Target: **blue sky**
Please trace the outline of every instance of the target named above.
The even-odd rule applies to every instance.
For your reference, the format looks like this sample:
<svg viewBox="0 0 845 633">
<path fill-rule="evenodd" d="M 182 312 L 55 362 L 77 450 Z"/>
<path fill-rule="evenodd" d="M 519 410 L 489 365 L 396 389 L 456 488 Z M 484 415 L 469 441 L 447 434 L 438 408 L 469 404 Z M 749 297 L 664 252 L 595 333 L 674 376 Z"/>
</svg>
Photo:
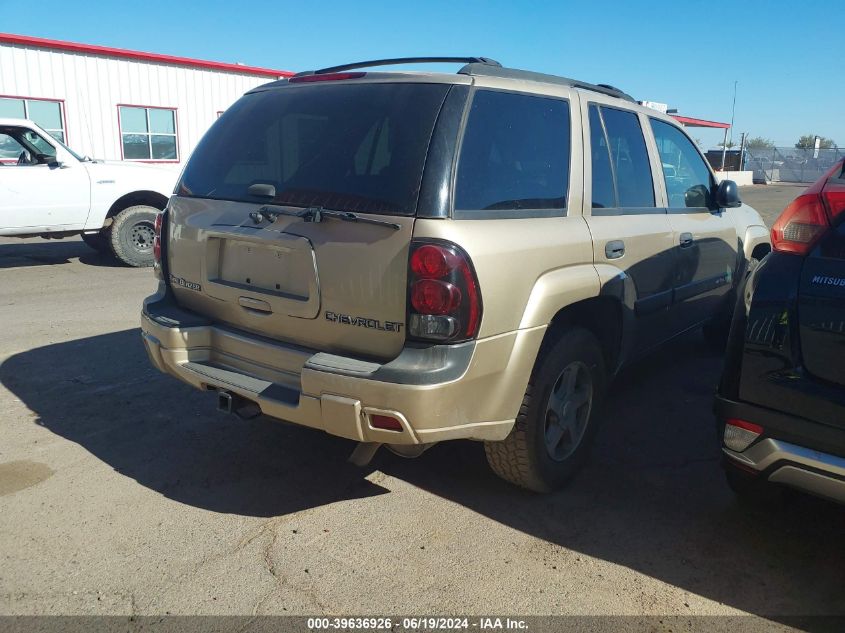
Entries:
<svg viewBox="0 0 845 633">
<path fill-rule="evenodd" d="M 1 31 L 280 69 L 302 70 L 362 59 L 422 55 L 484 55 L 509 66 L 576 77 L 590 82 L 614 84 L 638 98 L 668 103 L 685 115 L 729 122 L 734 81 L 738 81 L 735 138 L 742 132 L 769 138 L 779 145 L 792 145 L 801 134 L 812 133 L 830 137 L 845 147 L 845 83 L 842 68 L 844 3 L 813 0 L 629 2 L 610 0 L 599 2 L 522 2 L 435 0 L 413 3 L 321 0 L 292 2 L 254 0 L 224 1 L 54 2 L 35 12 L 27 2 L 0 0 Z M 691 130 L 708 147 L 721 140 L 721 131 Z"/>
</svg>

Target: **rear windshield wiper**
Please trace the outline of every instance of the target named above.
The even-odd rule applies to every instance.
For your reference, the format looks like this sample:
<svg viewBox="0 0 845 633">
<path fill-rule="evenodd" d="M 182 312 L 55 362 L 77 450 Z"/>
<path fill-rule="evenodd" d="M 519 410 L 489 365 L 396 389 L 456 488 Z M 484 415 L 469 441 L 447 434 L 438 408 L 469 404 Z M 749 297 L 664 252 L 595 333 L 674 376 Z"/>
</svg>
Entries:
<svg viewBox="0 0 845 633">
<path fill-rule="evenodd" d="M 264 219 L 272 223 L 281 215 L 301 218 L 306 222 L 320 223 L 324 217 L 339 219 L 343 221 L 363 223 L 384 226 L 397 230 L 401 228 L 399 224 L 383 220 L 361 216 L 354 213 L 327 209 L 320 207 L 310 207 L 297 211 L 292 211 L 264 206 L 249 215 L 257 225 Z"/>
</svg>

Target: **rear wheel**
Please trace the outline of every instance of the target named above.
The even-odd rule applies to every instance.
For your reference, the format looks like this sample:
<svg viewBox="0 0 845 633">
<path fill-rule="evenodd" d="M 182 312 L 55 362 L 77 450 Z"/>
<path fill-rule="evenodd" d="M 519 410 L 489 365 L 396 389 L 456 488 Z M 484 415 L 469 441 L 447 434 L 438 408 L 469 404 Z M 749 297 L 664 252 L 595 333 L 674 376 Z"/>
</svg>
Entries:
<svg viewBox="0 0 845 633">
<path fill-rule="evenodd" d="M 114 216 L 111 226 L 107 230 L 108 243 L 113 254 L 122 262 L 130 266 L 137 267 L 152 266 L 154 262 L 153 255 L 154 223 L 159 210 L 154 207 L 143 205 L 127 207 Z"/>
<path fill-rule="evenodd" d="M 575 473 L 584 462 L 596 431 L 596 406 L 604 394 L 606 379 L 604 361 L 600 347 L 594 336 L 587 330 L 577 328 L 566 331 L 539 361 L 534 371 L 513 429 L 505 440 L 498 442 L 485 442 L 485 450 L 488 462 L 497 475 L 519 486 L 538 492 L 548 492 L 563 486 Z"/>
</svg>

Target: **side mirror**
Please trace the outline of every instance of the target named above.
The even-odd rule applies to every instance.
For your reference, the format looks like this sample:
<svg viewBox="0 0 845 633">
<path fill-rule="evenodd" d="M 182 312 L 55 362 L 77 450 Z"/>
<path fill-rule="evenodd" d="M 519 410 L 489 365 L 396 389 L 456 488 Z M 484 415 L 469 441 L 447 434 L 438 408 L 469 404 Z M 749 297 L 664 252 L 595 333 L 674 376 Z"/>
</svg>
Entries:
<svg viewBox="0 0 845 633">
<path fill-rule="evenodd" d="M 723 180 L 718 185 L 715 198 L 716 205 L 720 208 L 735 208 L 740 207 L 742 203 L 740 198 L 737 184 L 731 180 Z"/>
<path fill-rule="evenodd" d="M 57 147 L 55 156 L 51 156 L 48 165 L 52 168 L 67 168 L 72 166 L 75 161 L 71 155 L 67 151 L 60 147 Z"/>
</svg>

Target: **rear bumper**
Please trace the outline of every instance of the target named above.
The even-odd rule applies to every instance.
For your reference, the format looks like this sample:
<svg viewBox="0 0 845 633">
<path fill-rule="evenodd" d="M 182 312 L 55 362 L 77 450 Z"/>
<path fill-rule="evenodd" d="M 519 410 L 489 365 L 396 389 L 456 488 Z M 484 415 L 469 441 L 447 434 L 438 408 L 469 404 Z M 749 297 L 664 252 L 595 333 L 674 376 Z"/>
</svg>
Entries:
<svg viewBox="0 0 845 633">
<path fill-rule="evenodd" d="M 152 364 L 158 369 L 202 390 L 225 390 L 257 404 L 266 415 L 358 441 L 397 444 L 423 444 L 450 439 L 502 440 L 513 426 L 545 328 L 522 330 L 465 344 L 419 348 L 407 347 L 393 362 L 377 363 L 322 353 L 220 326 L 181 309 L 161 294 L 146 299 L 141 320 L 142 336 Z M 373 428 L 370 417 L 374 414 L 389 415 L 401 422 L 402 432 Z"/>
<path fill-rule="evenodd" d="M 722 447 L 729 466 L 737 467 L 774 483 L 782 484 L 845 504 L 845 431 L 757 406 L 716 397 L 716 412 L 722 429 L 727 418 L 738 418 L 761 425 L 764 429 L 764 435 L 741 453 Z"/>
</svg>

